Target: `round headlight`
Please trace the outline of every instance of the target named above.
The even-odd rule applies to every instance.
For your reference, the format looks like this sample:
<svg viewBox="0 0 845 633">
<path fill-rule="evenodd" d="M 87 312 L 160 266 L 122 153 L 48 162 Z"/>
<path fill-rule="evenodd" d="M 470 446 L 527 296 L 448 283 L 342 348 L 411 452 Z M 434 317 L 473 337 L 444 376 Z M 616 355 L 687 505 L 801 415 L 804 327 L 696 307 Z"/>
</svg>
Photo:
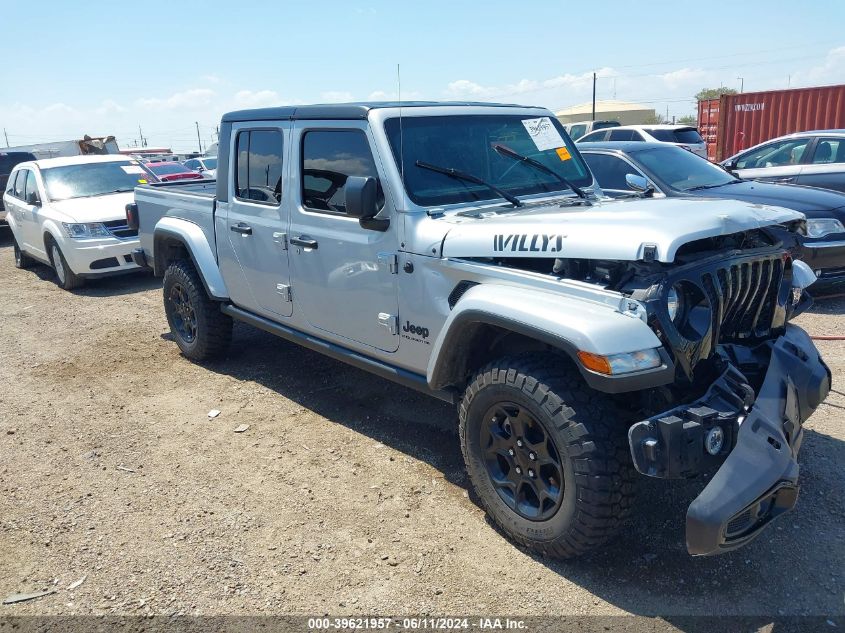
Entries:
<svg viewBox="0 0 845 633">
<path fill-rule="evenodd" d="M 681 298 L 677 288 L 673 286 L 669 290 L 667 294 L 667 306 L 670 319 L 674 321 L 680 312 L 681 302 Z"/>
</svg>

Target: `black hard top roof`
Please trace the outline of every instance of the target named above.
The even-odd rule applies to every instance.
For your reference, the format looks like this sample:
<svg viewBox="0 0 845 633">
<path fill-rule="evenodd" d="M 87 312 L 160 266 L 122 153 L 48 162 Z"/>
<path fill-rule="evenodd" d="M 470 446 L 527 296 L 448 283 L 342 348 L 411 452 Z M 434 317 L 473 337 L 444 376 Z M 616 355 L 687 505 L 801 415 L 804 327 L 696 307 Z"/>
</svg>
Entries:
<svg viewBox="0 0 845 633">
<path fill-rule="evenodd" d="M 223 122 L 234 122 L 264 120 L 295 119 L 366 119 L 370 110 L 384 108 L 403 108 L 449 106 L 517 107 L 543 109 L 536 106 L 527 106 L 512 104 L 476 102 L 438 102 L 416 101 L 400 102 L 363 102 L 275 107 L 254 109 L 236 111 L 225 114 L 222 118 Z"/>
</svg>

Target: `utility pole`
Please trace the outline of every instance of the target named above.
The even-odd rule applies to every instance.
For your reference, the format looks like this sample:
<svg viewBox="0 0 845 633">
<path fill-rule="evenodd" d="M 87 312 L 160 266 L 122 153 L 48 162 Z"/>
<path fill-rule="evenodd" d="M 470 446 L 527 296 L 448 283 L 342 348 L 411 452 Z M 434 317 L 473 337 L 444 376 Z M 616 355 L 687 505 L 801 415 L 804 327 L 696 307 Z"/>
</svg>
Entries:
<svg viewBox="0 0 845 633">
<path fill-rule="evenodd" d="M 594 71 L 593 75 L 592 98 L 592 116 L 591 120 L 595 122 L 596 112 L 596 74 Z"/>
<path fill-rule="evenodd" d="M 195 122 L 197 133 L 199 149 L 199 153 L 202 154 L 202 146 L 199 127 L 197 122 Z"/>
<path fill-rule="evenodd" d="M 9 146 L 10 148 L 8 137 L 5 126 L 3 129 L 7 149 Z"/>
<path fill-rule="evenodd" d="M 744 77 L 737 77 L 737 79 L 741 81 L 740 89 L 740 93 L 743 93 L 744 91 Z"/>
<path fill-rule="evenodd" d="M 139 133 L 141 145 L 142 147 L 146 147 L 147 143 L 142 131 L 140 124 L 139 126 Z"/>
</svg>

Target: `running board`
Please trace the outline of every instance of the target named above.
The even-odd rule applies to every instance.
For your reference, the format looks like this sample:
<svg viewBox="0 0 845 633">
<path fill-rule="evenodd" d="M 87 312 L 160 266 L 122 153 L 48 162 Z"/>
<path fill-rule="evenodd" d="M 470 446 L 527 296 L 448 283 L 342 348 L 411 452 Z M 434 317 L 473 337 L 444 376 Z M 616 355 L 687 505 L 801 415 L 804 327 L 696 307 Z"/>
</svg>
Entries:
<svg viewBox="0 0 845 633">
<path fill-rule="evenodd" d="M 435 397 L 451 404 L 456 404 L 456 393 L 448 390 L 434 390 L 429 387 L 425 376 L 387 364 L 349 349 L 299 331 L 229 304 L 221 305 L 221 311 L 233 318 L 292 342 L 386 379 Z"/>
</svg>

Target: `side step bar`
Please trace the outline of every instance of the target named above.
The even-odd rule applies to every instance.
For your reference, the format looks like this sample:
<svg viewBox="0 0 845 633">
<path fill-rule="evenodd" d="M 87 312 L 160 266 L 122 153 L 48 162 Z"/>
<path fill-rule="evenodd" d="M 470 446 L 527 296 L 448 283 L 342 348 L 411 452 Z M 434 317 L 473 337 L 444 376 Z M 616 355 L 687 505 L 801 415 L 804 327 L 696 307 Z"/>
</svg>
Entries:
<svg viewBox="0 0 845 633">
<path fill-rule="evenodd" d="M 447 390 L 432 390 L 423 375 L 390 365 L 341 346 L 307 334 L 229 304 L 221 305 L 222 312 L 240 321 L 333 358 L 400 384 L 435 397 L 454 405 L 457 401 L 455 392 Z"/>
</svg>

